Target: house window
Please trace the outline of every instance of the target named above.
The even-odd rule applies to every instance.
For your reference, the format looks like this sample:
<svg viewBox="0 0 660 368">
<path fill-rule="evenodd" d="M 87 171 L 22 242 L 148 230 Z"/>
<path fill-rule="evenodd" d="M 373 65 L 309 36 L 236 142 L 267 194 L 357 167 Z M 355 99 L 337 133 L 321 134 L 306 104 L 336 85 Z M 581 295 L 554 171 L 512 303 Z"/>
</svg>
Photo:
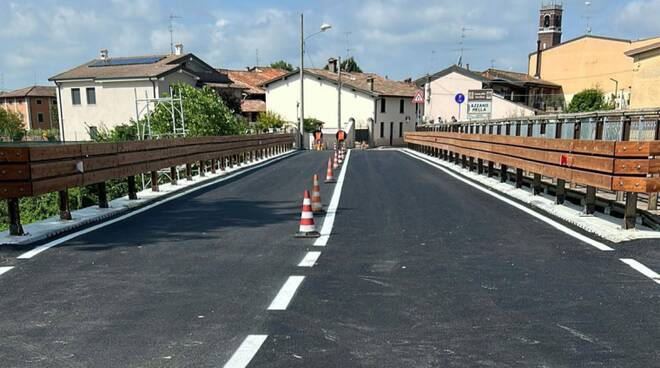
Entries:
<svg viewBox="0 0 660 368">
<path fill-rule="evenodd" d="M 93 105 L 97 104 L 96 103 L 95 88 L 87 88 L 86 91 L 87 103 Z"/>
<path fill-rule="evenodd" d="M 41 105 L 42 104 L 42 100 L 41 99 L 37 99 L 36 102 L 36 104 Z"/>
<path fill-rule="evenodd" d="M 403 122 L 400 122 L 399 125 L 399 137 L 402 137 L 403 135 Z"/>
<path fill-rule="evenodd" d="M 72 88 L 71 90 L 72 104 L 75 105 L 79 105 L 81 104 L 81 100 L 80 89 L 78 88 Z"/>
<path fill-rule="evenodd" d="M 399 109 L 401 114 L 405 113 L 404 112 L 404 101 L 402 98 L 400 101 L 400 109 Z"/>
<path fill-rule="evenodd" d="M 381 99 L 381 107 L 380 111 L 381 113 L 385 113 L 386 111 L 386 101 L 385 99 Z"/>
<path fill-rule="evenodd" d="M 381 122 L 380 125 L 380 137 L 383 138 L 384 136 L 384 122 Z"/>
<path fill-rule="evenodd" d="M 39 123 L 43 123 L 44 121 L 44 117 L 43 113 L 39 112 L 38 111 L 37 118 L 37 119 Z"/>
</svg>

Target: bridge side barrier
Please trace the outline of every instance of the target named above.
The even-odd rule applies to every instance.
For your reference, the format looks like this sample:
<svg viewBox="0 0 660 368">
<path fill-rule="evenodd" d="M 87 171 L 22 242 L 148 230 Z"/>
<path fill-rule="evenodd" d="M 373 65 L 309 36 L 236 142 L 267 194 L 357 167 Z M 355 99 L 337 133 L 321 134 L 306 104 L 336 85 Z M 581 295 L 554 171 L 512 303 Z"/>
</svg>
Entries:
<svg viewBox="0 0 660 368">
<path fill-rule="evenodd" d="M 68 207 L 68 188 L 97 184 L 100 208 L 108 207 L 105 184 L 108 180 L 126 178 L 128 182 L 129 199 L 136 199 L 135 174 L 151 173 L 152 191 L 158 191 L 158 171 L 169 167 L 172 174 L 178 173 L 177 166 L 185 165 L 186 180 L 192 180 L 192 165 L 196 162 L 202 177 L 208 166 L 213 173 L 218 168 L 230 167 L 241 162 L 252 161 L 256 158 L 263 158 L 292 149 L 294 136 L 287 134 L 262 134 L 256 135 L 185 138 L 107 143 L 78 143 L 27 145 L 0 145 L 0 199 L 7 199 L 9 212 L 11 235 L 23 235 L 18 206 L 19 198 L 28 197 L 59 191 L 61 219 L 71 219 Z M 176 184 L 176 175 L 172 175 L 172 183 Z"/>
<path fill-rule="evenodd" d="M 484 173 L 484 162 L 488 163 L 487 174 L 492 177 L 496 163 L 500 168 L 501 181 L 508 180 L 508 167 L 516 168 L 515 179 L 517 188 L 522 186 L 524 170 L 533 174 L 532 186 L 535 194 L 539 193 L 543 176 L 557 180 L 557 203 L 563 203 L 564 199 L 566 182 L 587 186 L 585 200 L 585 212 L 591 213 L 595 212 L 596 189 L 600 189 L 624 192 L 626 201 L 624 212 L 624 228 L 631 228 L 635 226 L 638 193 L 651 193 L 660 191 L 660 179 L 657 175 L 660 171 L 660 141 L 606 141 L 544 138 L 487 134 L 476 134 L 441 131 L 406 132 L 404 139 L 410 148 L 457 163 L 472 170 L 476 159 L 478 173 Z"/>
</svg>

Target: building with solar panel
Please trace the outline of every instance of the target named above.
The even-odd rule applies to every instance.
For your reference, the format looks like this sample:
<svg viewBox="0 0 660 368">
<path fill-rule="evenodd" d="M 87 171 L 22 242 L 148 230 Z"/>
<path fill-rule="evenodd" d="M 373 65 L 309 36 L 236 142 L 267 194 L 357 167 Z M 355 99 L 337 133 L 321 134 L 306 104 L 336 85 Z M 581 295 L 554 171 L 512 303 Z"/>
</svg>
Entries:
<svg viewBox="0 0 660 368">
<path fill-rule="evenodd" d="M 232 83 L 226 75 L 221 73 L 191 53 L 183 53 L 182 46 L 177 45 L 175 54 L 171 54 L 129 57 L 111 57 L 106 49 L 101 50 L 99 58 L 95 59 L 50 78 L 57 85 L 60 137 L 62 141 L 83 141 L 91 139 L 90 132 L 112 128 L 136 118 L 136 99 L 146 99 L 163 97 L 170 94 L 170 87 L 181 82 L 197 87 L 207 85 L 219 91 L 225 91 L 232 88 Z M 240 96 L 240 90 L 235 92 Z"/>
</svg>

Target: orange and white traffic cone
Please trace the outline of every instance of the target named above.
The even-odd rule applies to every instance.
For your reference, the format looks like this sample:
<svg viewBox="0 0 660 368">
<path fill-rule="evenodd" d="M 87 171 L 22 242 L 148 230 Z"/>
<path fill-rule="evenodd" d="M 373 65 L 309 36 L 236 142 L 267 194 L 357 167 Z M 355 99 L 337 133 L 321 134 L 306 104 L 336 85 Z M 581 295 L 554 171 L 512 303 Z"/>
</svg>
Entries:
<svg viewBox="0 0 660 368">
<path fill-rule="evenodd" d="M 338 159 L 338 155 L 337 151 L 335 151 L 333 165 L 333 169 L 338 169 L 339 165 Z"/>
<path fill-rule="evenodd" d="M 332 159 L 330 157 L 328 160 L 327 171 L 326 176 L 325 183 L 334 183 L 336 182 L 333 175 Z"/>
<path fill-rule="evenodd" d="M 314 214 L 321 214 L 325 213 L 322 204 L 320 191 L 319 178 L 317 174 L 314 174 L 313 178 L 313 182 L 311 200 L 311 204 L 312 210 Z"/>
<path fill-rule="evenodd" d="M 316 238 L 320 236 L 320 232 L 316 231 L 312 209 L 309 191 L 305 189 L 304 196 L 301 216 L 299 230 L 295 235 L 296 238 Z"/>
</svg>

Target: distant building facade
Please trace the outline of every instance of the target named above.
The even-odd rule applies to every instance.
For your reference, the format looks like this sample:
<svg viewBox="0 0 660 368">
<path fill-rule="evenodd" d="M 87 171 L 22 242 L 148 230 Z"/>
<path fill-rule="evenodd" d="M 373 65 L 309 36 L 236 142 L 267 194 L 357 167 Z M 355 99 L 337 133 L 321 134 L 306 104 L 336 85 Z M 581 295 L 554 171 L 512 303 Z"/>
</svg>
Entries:
<svg viewBox="0 0 660 368">
<path fill-rule="evenodd" d="M 241 114 L 251 123 L 256 122 L 259 114 L 267 111 L 266 98 L 266 91 L 261 86 L 262 83 L 284 75 L 289 72 L 285 70 L 276 68 L 255 66 L 247 68 L 247 70 L 226 70 L 218 69 L 222 73 L 226 73 L 229 78 L 238 88 L 242 88 L 241 103 Z"/>
<path fill-rule="evenodd" d="M 513 78 L 520 76 L 510 75 L 504 76 L 501 71 L 491 70 L 481 73 L 468 70 L 457 65 L 453 65 L 436 73 L 419 78 L 414 83 L 424 91 L 425 102 L 424 107 L 424 122 L 431 123 L 449 122 L 453 120 L 468 120 L 468 103 L 459 104 L 454 100 L 459 93 L 467 97 L 470 90 L 493 89 L 491 119 L 521 116 L 531 116 L 535 114 L 535 109 L 527 105 L 530 86 L 523 80 L 513 83 Z M 542 85 L 543 81 L 534 80 L 535 85 Z"/>
<path fill-rule="evenodd" d="M 417 90 L 414 84 L 387 79 L 372 73 L 341 72 L 341 128 L 346 131 L 350 127 L 355 130 L 355 141 L 367 141 L 372 146 L 403 145 L 403 132 L 414 131 L 417 105 L 411 102 Z M 324 123 L 323 130 L 324 134 L 334 136 L 338 128 L 338 76 L 336 63 L 329 65 L 329 69 L 304 69 L 305 118 L 316 118 Z M 267 109 L 278 113 L 293 125 L 297 125 L 300 95 L 299 71 L 294 71 L 269 81 L 262 85 L 266 92 Z"/>
<path fill-rule="evenodd" d="M 177 45 L 177 51 L 173 54 L 156 55 L 133 57 L 109 57 L 107 50 L 101 50 L 100 57 L 50 78 L 56 85 L 59 104 L 59 117 L 60 139 L 64 141 L 90 140 L 89 131 L 104 128 L 111 129 L 118 125 L 127 123 L 137 117 L 135 99 L 154 98 L 169 95 L 171 86 L 182 83 L 197 87 L 208 85 L 215 89 L 230 88 L 231 80 L 191 53 L 183 53 L 181 45 Z"/>
<path fill-rule="evenodd" d="M 645 46 L 630 50 L 624 54 L 633 60 L 632 73 L 632 77 L 630 97 L 630 108 L 656 108 L 660 107 L 660 42 L 656 42 Z"/>
<path fill-rule="evenodd" d="M 57 119 L 52 112 L 57 109 L 56 91 L 55 87 L 45 86 L 32 86 L 5 93 L 0 95 L 0 107 L 8 111 L 14 112 L 20 115 L 25 129 L 58 129 L 58 124 Z"/>
</svg>

